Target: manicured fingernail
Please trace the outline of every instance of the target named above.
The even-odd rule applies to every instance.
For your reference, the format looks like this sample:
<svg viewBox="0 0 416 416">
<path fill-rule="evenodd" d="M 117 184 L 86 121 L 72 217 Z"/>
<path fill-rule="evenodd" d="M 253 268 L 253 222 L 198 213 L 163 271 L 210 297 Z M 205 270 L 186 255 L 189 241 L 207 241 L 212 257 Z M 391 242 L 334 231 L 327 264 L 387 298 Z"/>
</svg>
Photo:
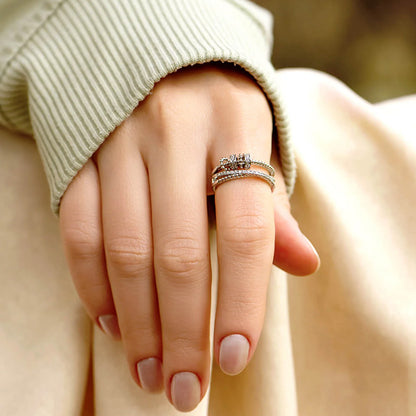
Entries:
<svg viewBox="0 0 416 416">
<path fill-rule="evenodd" d="M 121 336 L 117 318 L 115 315 L 111 314 L 107 315 L 101 315 L 98 319 L 100 325 L 104 332 L 109 335 L 119 340 Z"/>
<path fill-rule="evenodd" d="M 144 390 L 151 392 L 160 392 L 163 388 L 163 375 L 161 362 L 158 358 L 152 357 L 140 361 L 137 365 L 137 369 L 140 381 L 142 386 Z"/>
<path fill-rule="evenodd" d="M 174 405 L 176 409 L 183 412 L 187 412 L 193 410 L 197 406 L 201 399 L 201 390 L 200 383 L 198 377 L 194 373 L 190 372 L 181 372 L 176 374 L 175 374 L 172 380 L 171 389 L 172 400 Z"/>
<path fill-rule="evenodd" d="M 247 363 L 250 345 L 246 338 L 243 336 L 238 334 L 234 334 L 224 338 L 221 343 L 220 347 L 219 356 L 219 363 L 221 368 L 223 372 L 229 375 L 236 375 L 243 371 Z"/>
<path fill-rule="evenodd" d="M 317 266 L 314 272 L 314 273 L 318 271 L 320 267 L 321 263 L 319 253 L 318 255 L 317 251 L 313 245 L 310 241 L 305 235 L 304 237 L 305 239 L 308 244 L 311 248 L 315 254 L 317 259 Z"/>
</svg>

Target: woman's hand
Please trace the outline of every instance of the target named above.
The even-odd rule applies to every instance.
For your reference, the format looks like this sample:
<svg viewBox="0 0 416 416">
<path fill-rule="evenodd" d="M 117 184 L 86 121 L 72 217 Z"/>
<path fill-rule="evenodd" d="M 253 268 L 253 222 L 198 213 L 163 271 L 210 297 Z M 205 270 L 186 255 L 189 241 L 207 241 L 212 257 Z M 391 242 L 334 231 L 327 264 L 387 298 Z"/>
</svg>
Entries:
<svg viewBox="0 0 416 416">
<path fill-rule="evenodd" d="M 207 194 L 211 194 L 211 172 L 221 158 L 236 153 L 250 153 L 253 159 L 267 161 L 271 159 L 273 120 L 268 101 L 253 79 L 243 71 L 225 64 L 207 64 L 183 69 L 160 80 L 153 91 L 111 135 L 77 175 L 62 198 L 60 213 L 61 232 L 70 269 L 78 293 L 90 316 L 105 332 L 122 338 L 132 376 L 138 385 L 149 391 L 159 391 L 164 387 L 168 398 L 178 410 L 189 411 L 197 405 L 207 390 L 210 373 L 210 350 L 209 339 L 211 275 L 208 230 Z M 312 273 L 318 267 L 319 259 L 290 214 L 290 206 L 279 167 L 275 163 L 277 184 L 273 195 L 268 184 L 259 179 L 249 178 L 225 182 L 215 192 L 219 270 L 219 282 L 214 341 L 215 358 L 226 374 L 239 374 L 253 355 L 262 330 L 268 284 L 272 263 L 293 274 L 304 275 Z"/>
</svg>

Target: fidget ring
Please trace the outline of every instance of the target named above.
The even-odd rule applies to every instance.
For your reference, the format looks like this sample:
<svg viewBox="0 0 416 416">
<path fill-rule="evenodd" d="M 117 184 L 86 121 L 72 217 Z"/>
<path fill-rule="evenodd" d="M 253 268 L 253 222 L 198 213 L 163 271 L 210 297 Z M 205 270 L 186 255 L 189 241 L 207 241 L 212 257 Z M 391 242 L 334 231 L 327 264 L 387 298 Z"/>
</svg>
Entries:
<svg viewBox="0 0 416 416">
<path fill-rule="evenodd" d="M 218 186 L 227 181 L 251 177 L 258 178 L 268 183 L 273 192 L 275 185 L 275 178 L 274 180 L 275 170 L 270 164 L 256 160 L 252 160 L 250 154 L 245 153 L 243 154 L 233 154 L 226 158 L 221 158 L 220 163 L 212 172 L 212 179 L 211 181 L 214 192 Z M 257 170 L 251 170 L 252 166 L 260 167 L 266 171 L 267 173 Z"/>
</svg>

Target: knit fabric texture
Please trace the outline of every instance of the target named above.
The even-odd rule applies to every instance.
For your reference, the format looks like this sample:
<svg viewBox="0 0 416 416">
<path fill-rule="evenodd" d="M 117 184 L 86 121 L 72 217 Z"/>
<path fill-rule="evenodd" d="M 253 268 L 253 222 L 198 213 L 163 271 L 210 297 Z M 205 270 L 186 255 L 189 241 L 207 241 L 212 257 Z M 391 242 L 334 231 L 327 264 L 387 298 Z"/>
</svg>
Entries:
<svg viewBox="0 0 416 416">
<path fill-rule="evenodd" d="M 183 67 L 215 61 L 230 62 L 240 66 L 252 75 L 262 89 L 272 105 L 277 133 L 280 159 L 288 195 L 292 195 L 296 174 L 296 167 L 287 122 L 278 92 L 274 69 L 270 61 L 272 45 L 272 16 L 268 11 L 246 0 L 56 0 L 52 1 L 39 1 L 39 8 L 22 22 L 17 28 L 0 38 L 0 125 L 35 137 L 49 184 L 52 210 L 58 216 L 61 197 L 72 179 L 112 131 L 128 117 L 139 103 L 148 95 L 159 80 Z"/>
</svg>

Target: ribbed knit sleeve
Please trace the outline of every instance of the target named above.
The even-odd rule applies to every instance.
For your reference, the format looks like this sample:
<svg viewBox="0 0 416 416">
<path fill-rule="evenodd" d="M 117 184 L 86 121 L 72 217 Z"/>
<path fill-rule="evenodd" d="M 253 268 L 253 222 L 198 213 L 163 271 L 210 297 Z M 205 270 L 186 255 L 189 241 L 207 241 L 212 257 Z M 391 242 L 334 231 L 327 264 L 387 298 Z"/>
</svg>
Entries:
<svg viewBox="0 0 416 416">
<path fill-rule="evenodd" d="M 50 186 L 52 209 L 57 215 L 61 198 L 71 180 L 112 131 L 131 114 L 134 109 L 151 91 L 155 83 L 167 75 L 185 66 L 213 61 L 233 62 L 248 71 L 257 81 L 272 104 L 277 131 L 280 157 L 288 193 L 292 194 L 295 178 L 295 164 L 286 123 L 276 84 L 275 71 L 270 61 L 272 42 L 272 17 L 268 11 L 246 0 L 53 0 L 44 2 L 24 25 L 12 35 L 0 54 L 0 124 L 12 129 L 34 135 Z"/>
</svg>

